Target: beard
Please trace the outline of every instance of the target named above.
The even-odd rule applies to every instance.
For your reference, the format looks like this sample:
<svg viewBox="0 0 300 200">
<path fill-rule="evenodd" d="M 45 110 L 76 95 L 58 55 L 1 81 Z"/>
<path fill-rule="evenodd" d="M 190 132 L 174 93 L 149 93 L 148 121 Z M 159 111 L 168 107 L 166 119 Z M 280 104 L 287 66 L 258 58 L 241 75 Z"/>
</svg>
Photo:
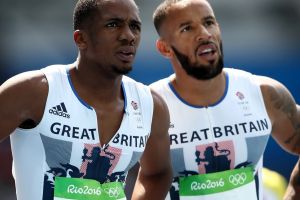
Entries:
<svg viewBox="0 0 300 200">
<path fill-rule="evenodd" d="M 183 69 L 184 69 L 187 74 L 199 80 L 207 80 L 211 79 L 215 77 L 222 72 L 224 65 L 223 57 L 223 53 L 222 42 L 220 42 L 220 50 L 221 54 L 216 64 L 211 63 L 206 65 L 202 64 L 192 63 L 188 57 L 184 54 L 179 52 L 175 47 L 171 47 L 173 50 Z"/>
</svg>

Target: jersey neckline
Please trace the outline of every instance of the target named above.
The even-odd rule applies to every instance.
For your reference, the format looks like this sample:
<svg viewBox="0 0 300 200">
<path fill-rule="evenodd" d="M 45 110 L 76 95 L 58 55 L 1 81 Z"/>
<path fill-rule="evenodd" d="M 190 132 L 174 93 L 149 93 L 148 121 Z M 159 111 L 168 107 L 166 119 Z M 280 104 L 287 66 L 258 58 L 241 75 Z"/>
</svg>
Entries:
<svg viewBox="0 0 300 200">
<path fill-rule="evenodd" d="M 70 67 L 66 67 L 66 72 L 68 80 L 68 81 L 73 92 L 81 104 L 82 104 L 86 107 L 91 110 L 94 110 L 92 106 L 91 106 L 80 97 L 75 89 L 75 88 L 71 79 L 70 72 Z M 127 113 L 127 97 L 125 87 L 122 79 L 121 86 L 122 91 L 124 98 L 124 113 Z"/>
<path fill-rule="evenodd" d="M 215 103 L 208 106 L 202 106 L 194 105 L 189 103 L 181 97 L 174 87 L 171 83 L 171 79 L 169 77 L 168 81 L 168 85 L 171 90 L 176 97 L 183 103 L 188 106 L 195 108 L 199 108 L 214 107 L 221 103 L 223 101 L 227 94 L 229 85 L 229 76 L 227 72 L 225 71 L 224 70 L 225 74 L 225 89 L 223 94 L 221 98 L 216 102 Z"/>
</svg>

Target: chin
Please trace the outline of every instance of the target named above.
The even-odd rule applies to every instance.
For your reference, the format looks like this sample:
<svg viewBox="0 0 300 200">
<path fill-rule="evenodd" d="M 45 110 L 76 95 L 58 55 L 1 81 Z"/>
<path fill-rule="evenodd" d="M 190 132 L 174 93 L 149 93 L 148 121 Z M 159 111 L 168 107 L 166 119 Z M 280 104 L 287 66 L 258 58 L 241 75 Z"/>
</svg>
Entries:
<svg viewBox="0 0 300 200">
<path fill-rule="evenodd" d="M 130 65 L 131 66 L 126 66 L 115 68 L 115 71 L 117 74 L 124 75 L 128 74 L 131 70 L 132 72 L 132 66 Z"/>
</svg>

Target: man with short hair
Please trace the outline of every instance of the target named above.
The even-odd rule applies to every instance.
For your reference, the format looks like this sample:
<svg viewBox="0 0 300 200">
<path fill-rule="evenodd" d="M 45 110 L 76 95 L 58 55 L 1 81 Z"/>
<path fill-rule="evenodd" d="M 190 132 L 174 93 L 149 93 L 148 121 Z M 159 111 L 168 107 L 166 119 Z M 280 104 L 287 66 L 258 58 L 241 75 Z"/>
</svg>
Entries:
<svg viewBox="0 0 300 200">
<path fill-rule="evenodd" d="M 140 41 L 141 25 L 138 7 L 133 0 L 79 0 L 74 11 L 74 40 L 79 50 L 77 62 L 67 65 L 53 65 L 39 70 L 22 73 L 7 80 L 0 88 L 0 141 L 10 135 L 14 164 L 14 176 L 16 185 L 17 199 L 22 200 L 83 199 L 125 199 L 124 189 L 124 183 L 129 169 L 139 161 L 141 166 L 135 186 L 132 199 L 164 199 L 170 186 L 172 175 L 169 154 L 169 140 L 167 132 L 169 124 L 169 116 L 167 107 L 161 97 L 144 85 L 133 80 L 125 75 L 132 69 L 132 64 Z"/>
<path fill-rule="evenodd" d="M 257 76 L 241 70 L 224 68 L 221 33 L 219 25 L 209 2 L 205 0 L 165 0 L 158 6 L 153 15 L 155 27 L 159 35 L 156 46 L 160 53 L 170 61 L 175 73 L 168 77 L 154 83 L 150 86 L 161 95 L 167 104 L 170 112 L 170 126 L 169 131 L 171 147 L 171 158 L 173 169 L 173 182 L 168 199 L 181 199 L 246 200 L 263 200 L 262 179 L 263 154 L 270 134 L 287 151 L 299 155 L 300 151 L 300 108 L 295 102 L 292 96 L 285 86 L 275 80 L 267 77 Z"/>
</svg>

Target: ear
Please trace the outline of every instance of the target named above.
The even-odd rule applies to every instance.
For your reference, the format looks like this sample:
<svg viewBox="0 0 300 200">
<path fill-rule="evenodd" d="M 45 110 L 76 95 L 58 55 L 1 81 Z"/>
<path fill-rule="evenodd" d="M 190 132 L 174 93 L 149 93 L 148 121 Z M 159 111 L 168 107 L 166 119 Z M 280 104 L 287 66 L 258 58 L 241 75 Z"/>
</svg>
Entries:
<svg viewBox="0 0 300 200">
<path fill-rule="evenodd" d="M 158 39 L 156 42 L 156 47 L 157 49 L 164 57 L 169 58 L 172 56 L 172 52 L 170 47 L 166 42 L 161 39 Z"/>
<path fill-rule="evenodd" d="M 75 42 L 78 48 L 82 50 L 82 49 L 86 49 L 87 47 L 86 35 L 83 31 L 77 30 L 75 32 L 74 30 L 73 37 Z"/>
</svg>

